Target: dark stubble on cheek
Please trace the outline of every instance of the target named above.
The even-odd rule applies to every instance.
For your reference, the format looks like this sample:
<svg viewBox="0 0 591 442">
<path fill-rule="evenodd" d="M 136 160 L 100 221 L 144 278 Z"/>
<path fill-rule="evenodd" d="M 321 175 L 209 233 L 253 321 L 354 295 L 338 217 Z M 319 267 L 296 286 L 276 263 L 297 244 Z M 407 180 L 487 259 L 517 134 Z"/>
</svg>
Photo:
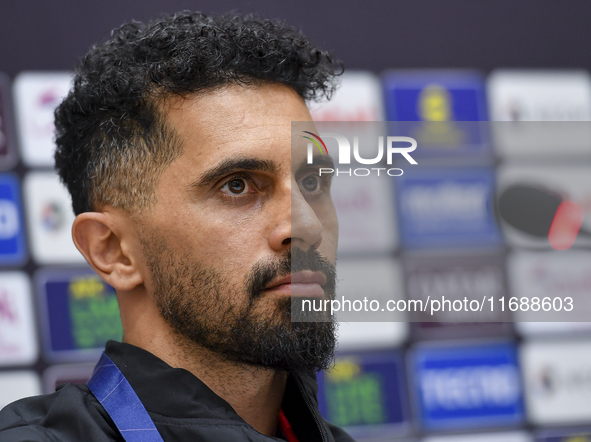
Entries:
<svg viewBox="0 0 591 442">
<path fill-rule="evenodd" d="M 254 264 L 243 286 L 230 283 L 222 273 L 187 256 L 179 256 L 157 235 L 147 235 L 141 240 L 150 271 L 155 300 L 162 316 L 183 342 L 191 342 L 223 356 L 229 361 L 291 372 L 328 369 L 332 364 L 336 342 L 336 325 L 333 321 L 323 322 L 291 322 L 291 298 L 267 299 L 264 289 L 273 279 L 298 271 L 307 269 L 324 272 L 328 282 L 323 287 L 328 297 L 334 297 L 335 281 L 334 266 L 311 247 L 307 252 L 297 249 L 287 252 L 278 259 L 260 261 Z"/>
</svg>

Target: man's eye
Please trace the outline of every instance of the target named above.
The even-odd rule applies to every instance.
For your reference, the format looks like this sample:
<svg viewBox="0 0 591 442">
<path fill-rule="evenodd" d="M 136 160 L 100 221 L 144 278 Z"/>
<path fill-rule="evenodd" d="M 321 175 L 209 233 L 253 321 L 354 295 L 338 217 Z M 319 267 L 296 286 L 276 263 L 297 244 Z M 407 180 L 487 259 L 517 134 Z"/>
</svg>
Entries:
<svg viewBox="0 0 591 442">
<path fill-rule="evenodd" d="M 245 193 L 248 187 L 248 184 L 245 179 L 241 178 L 233 178 L 224 184 L 221 190 L 227 193 L 235 195 L 239 195 Z"/>
<path fill-rule="evenodd" d="M 303 188 L 306 192 L 316 192 L 320 188 L 322 183 L 321 182 L 320 177 L 314 175 L 310 175 L 302 180 L 301 184 Z"/>
</svg>

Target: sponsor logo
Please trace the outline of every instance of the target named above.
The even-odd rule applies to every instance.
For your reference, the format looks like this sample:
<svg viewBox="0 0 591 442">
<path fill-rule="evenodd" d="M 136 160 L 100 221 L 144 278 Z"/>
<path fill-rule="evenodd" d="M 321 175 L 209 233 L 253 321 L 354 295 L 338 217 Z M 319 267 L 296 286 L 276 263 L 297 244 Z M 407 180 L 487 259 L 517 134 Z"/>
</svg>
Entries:
<svg viewBox="0 0 591 442">
<path fill-rule="evenodd" d="M 0 291 L 0 319 L 5 322 L 10 323 L 14 323 L 18 321 L 17 313 L 15 308 L 12 304 L 11 305 L 12 301 L 9 297 L 7 291 Z"/>
<path fill-rule="evenodd" d="M 408 72 L 401 71 L 387 74 L 385 79 L 387 119 L 394 121 L 432 121 L 436 122 L 447 121 L 483 121 L 487 120 L 484 89 L 484 83 L 482 77 L 475 73 L 446 71 L 420 71 Z"/>
<path fill-rule="evenodd" d="M 435 220 L 443 218 L 454 218 L 459 217 L 469 220 L 481 221 L 487 217 L 486 199 L 491 189 L 483 183 L 475 182 L 466 184 L 452 183 L 443 183 L 437 186 L 421 185 L 412 186 L 404 196 L 402 202 L 403 210 L 413 218 L 425 220 Z"/>
<path fill-rule="evenodd" d="M 0 175 L 0 263 L 4 264 L 15 265 L 20 264 L 26 260 L 26 248 L 24 232 L 22 226 L 21 204 L 20 197 L 20 187 L 17 178 L 8 174 Z"/>
<path fill-rule="evenodd" d="M 451 269 L 445 273 L 424 273 L 419 275 L 415 274 L 409 279 L 409 290 L 419 296 L 425 298 L 430 295 L 437 297 L 444 297 L 454 299 L 460 299 L 467 296 L 472 297 L 490 297 L 502 292 L 502 281 L 498 268 L 484 268 L 474 270 L 457 268 Z"/>
<path fill-rule="evenodd" d="M 518 423 L 523 419 L 522 394 L 519 371 L 514 346 L 507 344 L 455 347 L 425 347 L 415 350 L 412 358 L 416 389 L 422 424 L 427 429 L 482 427 Z"/>
<path fill-rule="evenodd" d="M 30 364 L 36 360 L 38 351 L 37 346 L 35 326 L 29 279 L 26 274 L 19 272 L 0 272 L 0 365 Z"/>
<path fill-rule="evenodd" d="M 37 282 L 44 306 L 43 313 L 47 329 L 45 345 L 45 350 L 50 360 L 83 360 L 94 359 L 102 350 L 109 339 L 121 340 L 122 328 L 115 290 L 91 271 L 62 271 L 58 272 L 42 271 L 37 277 Z"/>
<path fill-rule="evenodd" d="M 393 430 L 399 432 L 405 428 L 409 418 L 407 410 L 406 393 L 404 389 L 403 366 L 400 355 L 392 352 L 356 354 L 338 357 L 333 368 L 324 375 L 319 375 L 319 404 L 322 415 L 335 424 L 349 428 L 370 426 L 374 435 L 381 429 L 391 434 Z"/>
<path fill-rule="evenodd" d="M 591 345 L 588 341 L 552 342 L 545 343 L 533 341 L 524 345 L 522 349 L 522 358 L 523 363 L 529 414 L 532 422 L 539 424 L 572 424 L 588 422 L 591 417 L 591 360 L 590 353 Z"/>
<path fill-rule="evenodd" d="M 559 393 L 575 394 L 576 395 L 581 394 L 588 396 L 591 391 L 591 366 L 581 367 L 568 372 L 558 372 L 555 367 L 551 365 L 547 365 L 540 368 L 536 374 L 532 379 L 532 386 L 531 393 L 542 397 L 549 398 Z"/>
<path fill-rule="evenodd" d="M 397 246 L 397 233 L 396 220 L 394 214 L 393 186 L 384 185 L 383 178 L 375 176 L 365 178 L 361 181 L 347 176 L 338 178 L 338 182 L 333 183 L 330 190 L 332 199 L 339 221 L 339 233 L 338 250 L 339 254 L 353 252 L 392 252 Z"/>
<path fill-rule="evenodd" d="M 19 232 L 20 228 L 18 208 L 14 202 L 9 200 L 0 200 L 0 240 L 4 239 L 8 239 L 13 237 Z"/>
<path fill-rule="evenodd" d="M 500 70 L 491 74 L 488 87 L 490 96 L 492 119 L 499 121 L 587 121 L 591 120 L 591 80 L 588 73 L 579 71 L 521 71 Z"/>
<path fill-rule="evenodd" d="M 399 218 L 402 244 L 408 247 L 473 246 L 492 245 L 500 243 L 501 239 L 494 215 L 492 198 L 494 186 L 494 170 L 486 168 L 456 169 L 442 168 L 440 169 L 416 169 L 396 182 L 396 186 Z"/>
<path fill-rule="evenodd" d="M 421 145 L 421 150 L 415 154 L 422 158 L 453 158 L 490 157 L 492 153 L 486 126 L 478 122 L 487 120 L 483 78 L 475 73 L 446 71 L 394 71 L 384 76 L 384 81 L 387 119 L 395 122 L 390 124 L 397 134 L 413 137 Z"/>
<path fill-rule="evenodd" d="M 41 223 L 47 232 L 56 232 L 60 230 L 64 223 L 64 215 L 61 206 L 57 202 L 51 201 L 45 204 L 41 209 L 40 217 Z"/>
<path fill-rule="evenodd" d="M 479 408 L 491 408 L 511 406 L 520 398 L 519 377 L 517 366 L 506 364 L 497 366 L 485 365 L 481 366 L 425 370 L 421 372 L 420 379 L 422 398 L 422 402 L 427 409 L 439 409 L 449 411 L 473 410 Z"/>
<path fill-rule="evenodd" d="M 53 166 L 53 154 L 56 148 L 53 141 L 54 133 L 54 110 L 70 89 L 72 76 L 68 73 L 25 72 L 18 75 L 14 83 L 14 92 L 18 126 L 20 134 L 23 161 L 26 165 L 34 167 L 41 166 Z"/>
<path fill-rule="evenodd" d="M 591 293 L 591 273 L 587 273 L 572 271 L 568 274 L 556 271 L 557 269 L 550 267 L 551 261 L 556 261 L 559 257 L 555 255 L 546 255 L 545 259 L 538 255 L 529 255 L 534 259 L 533 266 L 527 276 L 528 280 L 535 284 L 535 287 L 540 290 L 540 295 L 549 295 L 558 293 L 580 295 Z M 591 265 L 584 266 L 587 271 L 591 270 Z M 561 254 L 559 258 L 568 259 L 569 257 Z M 576 254 L 581 257 L 588 254 Z M 591 255 L 586 257 L 591 259 Z M 584 261 L 580 263 L 584 265 Z M 574 262 L 575 265 L 579 262 Z"/>
<path fill-rule="evenodd" d="M 71 198 L 65 187 L 60 182 L 57 174 L 46 172 L 31 172 L 26 175 L 24 182 L 25 202 L 28 215 L 28 226 L 31 238 L 31 247 L 33 256 L 36 262 L 43 264 L 72 263 L 85 262 L 83 258 L 74 245 L 71 234 L 71 227 L 75 217 L 71 207 Z"/>
<path fill-rule="evenodd" d="M 430 298 L 435 299 L 444 299 L 452 301 L 478 300 L 494 298 L 499 299 L 507 295 L 504 267 L 504 260 L 499 256 L 492 255 L 488 256 L 463 254 L 443 260 L 436 256 L 410 257 L 405 258 L 405 273 L 408 299 L 417 299 L 425 301 Z M 485 311 L 473 312 L 469 310 L 465 310 L 458 312 L 444 310 L 436 313 L 432 316 L 423 312 L 416 312 L 413 316 L 413 320 L 421 321 L 414 326 L 425 332 L 429 329 L 433 329 L 433 335 L 441 334 L 442 323 L 434 329 L 433 324 L 420 324 L 425 321 L 434 322 L 444 322 L 446 328 L 462 328 L 465 332 L 457 331 L 456 337 L 467 336 L 497 334 L 507 327 L 501 324 L 484 324 L 486 328 L 482 329 L 483 325 L 466 324 L 462 321 L 473 322 L 492 321 L 510 321 L 509 312 L 503 312 L 499 309 L 492 311 Z M 443 335 L 449 337 L 450 330 Z"/>
<path fill-rule="evenodd" d="M 561 331 L 589 328 L 588 318 L 591 313 L 591 304 L 588 297 L 591 292 L 591 253 L 583 250 L 571 250 L 562 252 L 549 251 L 535 252 L 520 251 L 514 252 L 509 256 L 507 265 L 511 295 L 531 299 L 551 299 L 554 303 L 553 308 L 543 316 L 531 311 L 524 311 L 516 312 L 515 320 L 522 321 L 517 324 L 521 332 L 527 333 Z M 556 297 L 563 300 L 571 298 L 576 308 L 569 312 L 559 310 Z M 576 321 L 585 322 L 580 325 Z"/>
</svg>

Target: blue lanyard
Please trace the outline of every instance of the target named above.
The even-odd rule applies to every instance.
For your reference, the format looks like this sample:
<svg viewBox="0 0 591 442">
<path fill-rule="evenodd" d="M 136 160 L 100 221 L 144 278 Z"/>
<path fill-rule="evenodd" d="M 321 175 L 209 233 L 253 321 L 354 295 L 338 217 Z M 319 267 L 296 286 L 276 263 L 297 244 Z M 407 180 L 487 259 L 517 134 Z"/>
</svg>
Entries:
<svg viewBox="0 0 591 442">
<path fill-rule="evenodd" d="M 101 357 L 87 385 L 93 394 L 109 415 L 126 442 L 164 442 L 149 415 L 134 390 L 119 369 L 103 351 Z"/>
</svg>

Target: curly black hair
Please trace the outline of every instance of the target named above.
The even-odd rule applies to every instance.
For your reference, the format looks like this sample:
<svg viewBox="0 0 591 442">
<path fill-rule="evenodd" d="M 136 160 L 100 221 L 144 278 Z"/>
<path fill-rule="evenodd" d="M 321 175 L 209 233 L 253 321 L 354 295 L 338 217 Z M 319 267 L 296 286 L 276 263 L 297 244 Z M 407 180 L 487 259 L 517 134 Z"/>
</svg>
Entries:
<svg viewBox="0 0 591 442">
<path fill-rule="evenodd" d="M 106 205 L 131 210 L 144 207 L 154 201 L 154 188 L 160 173 L 181 153 L 180 145 L 159 106 L 162 100 L 173 95 L 184 97 L 213 90 L 228 84 L 255 86 L 268 82 L 286 85 L 294 90 L 306 101 L 331 96 L 335 88 L 335 76 L 342 73 L 342 64 L 327 52 L 317 49 L 298 31 L 284 23 L 260 18 L 253 15 L 228 14 L 216 17 L 192 12 L 182 12 L 145 23 L 128 23 L 115 30 L 106 42 L 93 46 L 76 67 L 73 88 L 55 112 L 56 128 L 56 169 L 71 193 L 74 212 L 78 214 Z"/>
</svg>

